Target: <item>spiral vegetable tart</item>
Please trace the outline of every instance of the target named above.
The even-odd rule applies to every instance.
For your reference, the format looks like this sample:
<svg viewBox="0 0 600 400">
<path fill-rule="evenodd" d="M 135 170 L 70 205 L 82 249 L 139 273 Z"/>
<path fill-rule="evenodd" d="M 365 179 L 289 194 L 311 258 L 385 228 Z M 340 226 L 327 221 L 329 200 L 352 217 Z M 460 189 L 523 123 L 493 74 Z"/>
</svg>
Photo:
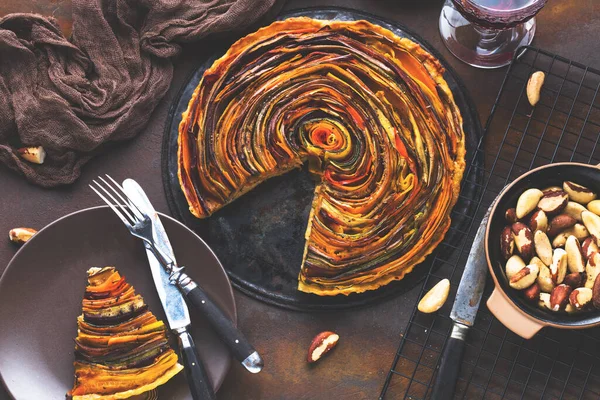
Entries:
<svg viewBox="0 0 600 400">
<path fill-rule="evenodd" d="M 457 199 L 464 169 L 465 147 L 461 116 L 443 76 L 444 70 L 438 60 L 415 43 L 365 21 L 323 21 L 306 18 L 293 18 L 277 22 L 239 40 L 205 72 L 180 122 L 178 144 L 178 172 L 180 185 L 194 217 L 205 218 L 269 178 L 283 174 L 308 162 L 309 169 L 318 179 L 306 234 L 306 245 L 299 277 L 299 290 L 320 295 L 348 294 L 374 289 L 405 276 L 439 244 L 449 227 L 451 210 Z"/>
</svg>

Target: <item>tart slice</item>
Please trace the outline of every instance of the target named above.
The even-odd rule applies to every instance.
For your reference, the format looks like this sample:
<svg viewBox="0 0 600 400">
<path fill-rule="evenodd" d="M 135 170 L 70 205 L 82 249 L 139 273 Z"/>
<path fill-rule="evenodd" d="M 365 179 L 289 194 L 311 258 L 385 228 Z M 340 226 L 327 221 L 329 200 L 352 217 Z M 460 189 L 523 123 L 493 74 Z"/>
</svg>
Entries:
<svg viewBox="0 0 600 400">
<path fill-rule="evenodd" d="M 75 340 L 75 383 L 68 396 L 75 400 L 125 399 L 151 390 L 165 383 L 184 368 L 178 362 L 178 357 L 168 343 L 165 325 L 150 312 L 142 297 L 136 293 L 133 287 L 112 267 L 88 269 L 88 283 L 82 304 L 83 313 L 78 318 L 78 334 Z"/>
</svg>

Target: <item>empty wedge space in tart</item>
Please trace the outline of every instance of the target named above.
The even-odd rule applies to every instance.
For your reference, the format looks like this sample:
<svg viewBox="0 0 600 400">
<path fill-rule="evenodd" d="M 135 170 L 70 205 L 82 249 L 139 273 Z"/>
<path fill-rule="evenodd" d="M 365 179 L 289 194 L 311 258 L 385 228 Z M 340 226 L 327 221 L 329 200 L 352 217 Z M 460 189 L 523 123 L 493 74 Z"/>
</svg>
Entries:
<svg viewBox="0 0 600 400">
<path fill-rule="evenodd" d="M 414 42 L 365 21 L 323 21 L 306 18 L 291 18 L 268 26 L 239 40 L 205 72 L 181 120 L 178 141 L 178 174 L 181 188 L 193 216 L 205 218 L 271 177 L 281 175 L 308 162 L 310 172 L 318 179 L 305 237 L 306 244 L 299 276 L 298 290 L 319 295 L 347 294 L 372 290 L 404 277 L 440 243 L 450 226 L 450 212 L 457 199 L 465 164 L 465 142 L 461 115 L 443 75 L 444 69 L 438 60 Z"/>
</svg>

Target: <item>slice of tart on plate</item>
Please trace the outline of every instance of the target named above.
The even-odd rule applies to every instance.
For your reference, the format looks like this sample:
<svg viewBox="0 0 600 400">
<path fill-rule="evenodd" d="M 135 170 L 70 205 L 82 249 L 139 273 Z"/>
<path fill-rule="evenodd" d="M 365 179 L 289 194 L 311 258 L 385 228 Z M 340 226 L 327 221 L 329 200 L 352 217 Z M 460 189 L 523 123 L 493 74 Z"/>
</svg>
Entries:
<svg viewBox="0 0 600 400">
<path fill-rule="evenodd" d="M 150 312 L 143 299 L 125 279 L 112 267 L 88 269 L 88 283 L 82 304 L 82 314 L 78 318 L 78 334 L 75 340 L 75 383 L 67 396 L 75 400 L 95 400 L 124 399 L 144 394 L 165 383 L 182 370 L 183 366 L 178 363 L 178 357 L 168 342 L 165 325 Z"/>
</svg>

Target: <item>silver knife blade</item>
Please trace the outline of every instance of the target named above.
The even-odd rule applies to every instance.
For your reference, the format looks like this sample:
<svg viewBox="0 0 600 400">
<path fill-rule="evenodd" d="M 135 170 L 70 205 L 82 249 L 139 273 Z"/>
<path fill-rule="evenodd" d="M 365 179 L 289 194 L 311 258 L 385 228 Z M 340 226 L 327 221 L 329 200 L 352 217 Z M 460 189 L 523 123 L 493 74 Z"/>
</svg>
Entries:
<svg viewBox="0 0 600 400">
<path fill-rule="evenodd" d="M 191 324 L 188 307 L 182 295 L 179 291 L 177 287 L 170 282 L 168 273 L 163 267 L 147 243 L 145 243 L 146 250 L 151 272 L 159 298 L 163 306 L 167 319 L 168 324 L 171 330 L 176 330 L 187 326 Z M 152 222 L 154 242 L 157 247 L 175 262 L 175 256 L 169 240 L 158 214 L 154 208 L 143 190 L 137 182 L 131 179 L 126 179 L 122 185 L 125 192 L 129 197 L 133 199 L 140 210 L 150 216 Z"/>
<path fill-rule="evenodd" d="M 473 325 L 481 300 L 486 281 L 487 271 L 487 264 L 485 256 L 484 243 L 487 224 L 494 201 L 488 209 L 479 227 L 472 245 L 461 280 L 459 285 L 454 303 L 449 317 L 456 322 L 460 323 L 469 327 Z"/>
</svg>

